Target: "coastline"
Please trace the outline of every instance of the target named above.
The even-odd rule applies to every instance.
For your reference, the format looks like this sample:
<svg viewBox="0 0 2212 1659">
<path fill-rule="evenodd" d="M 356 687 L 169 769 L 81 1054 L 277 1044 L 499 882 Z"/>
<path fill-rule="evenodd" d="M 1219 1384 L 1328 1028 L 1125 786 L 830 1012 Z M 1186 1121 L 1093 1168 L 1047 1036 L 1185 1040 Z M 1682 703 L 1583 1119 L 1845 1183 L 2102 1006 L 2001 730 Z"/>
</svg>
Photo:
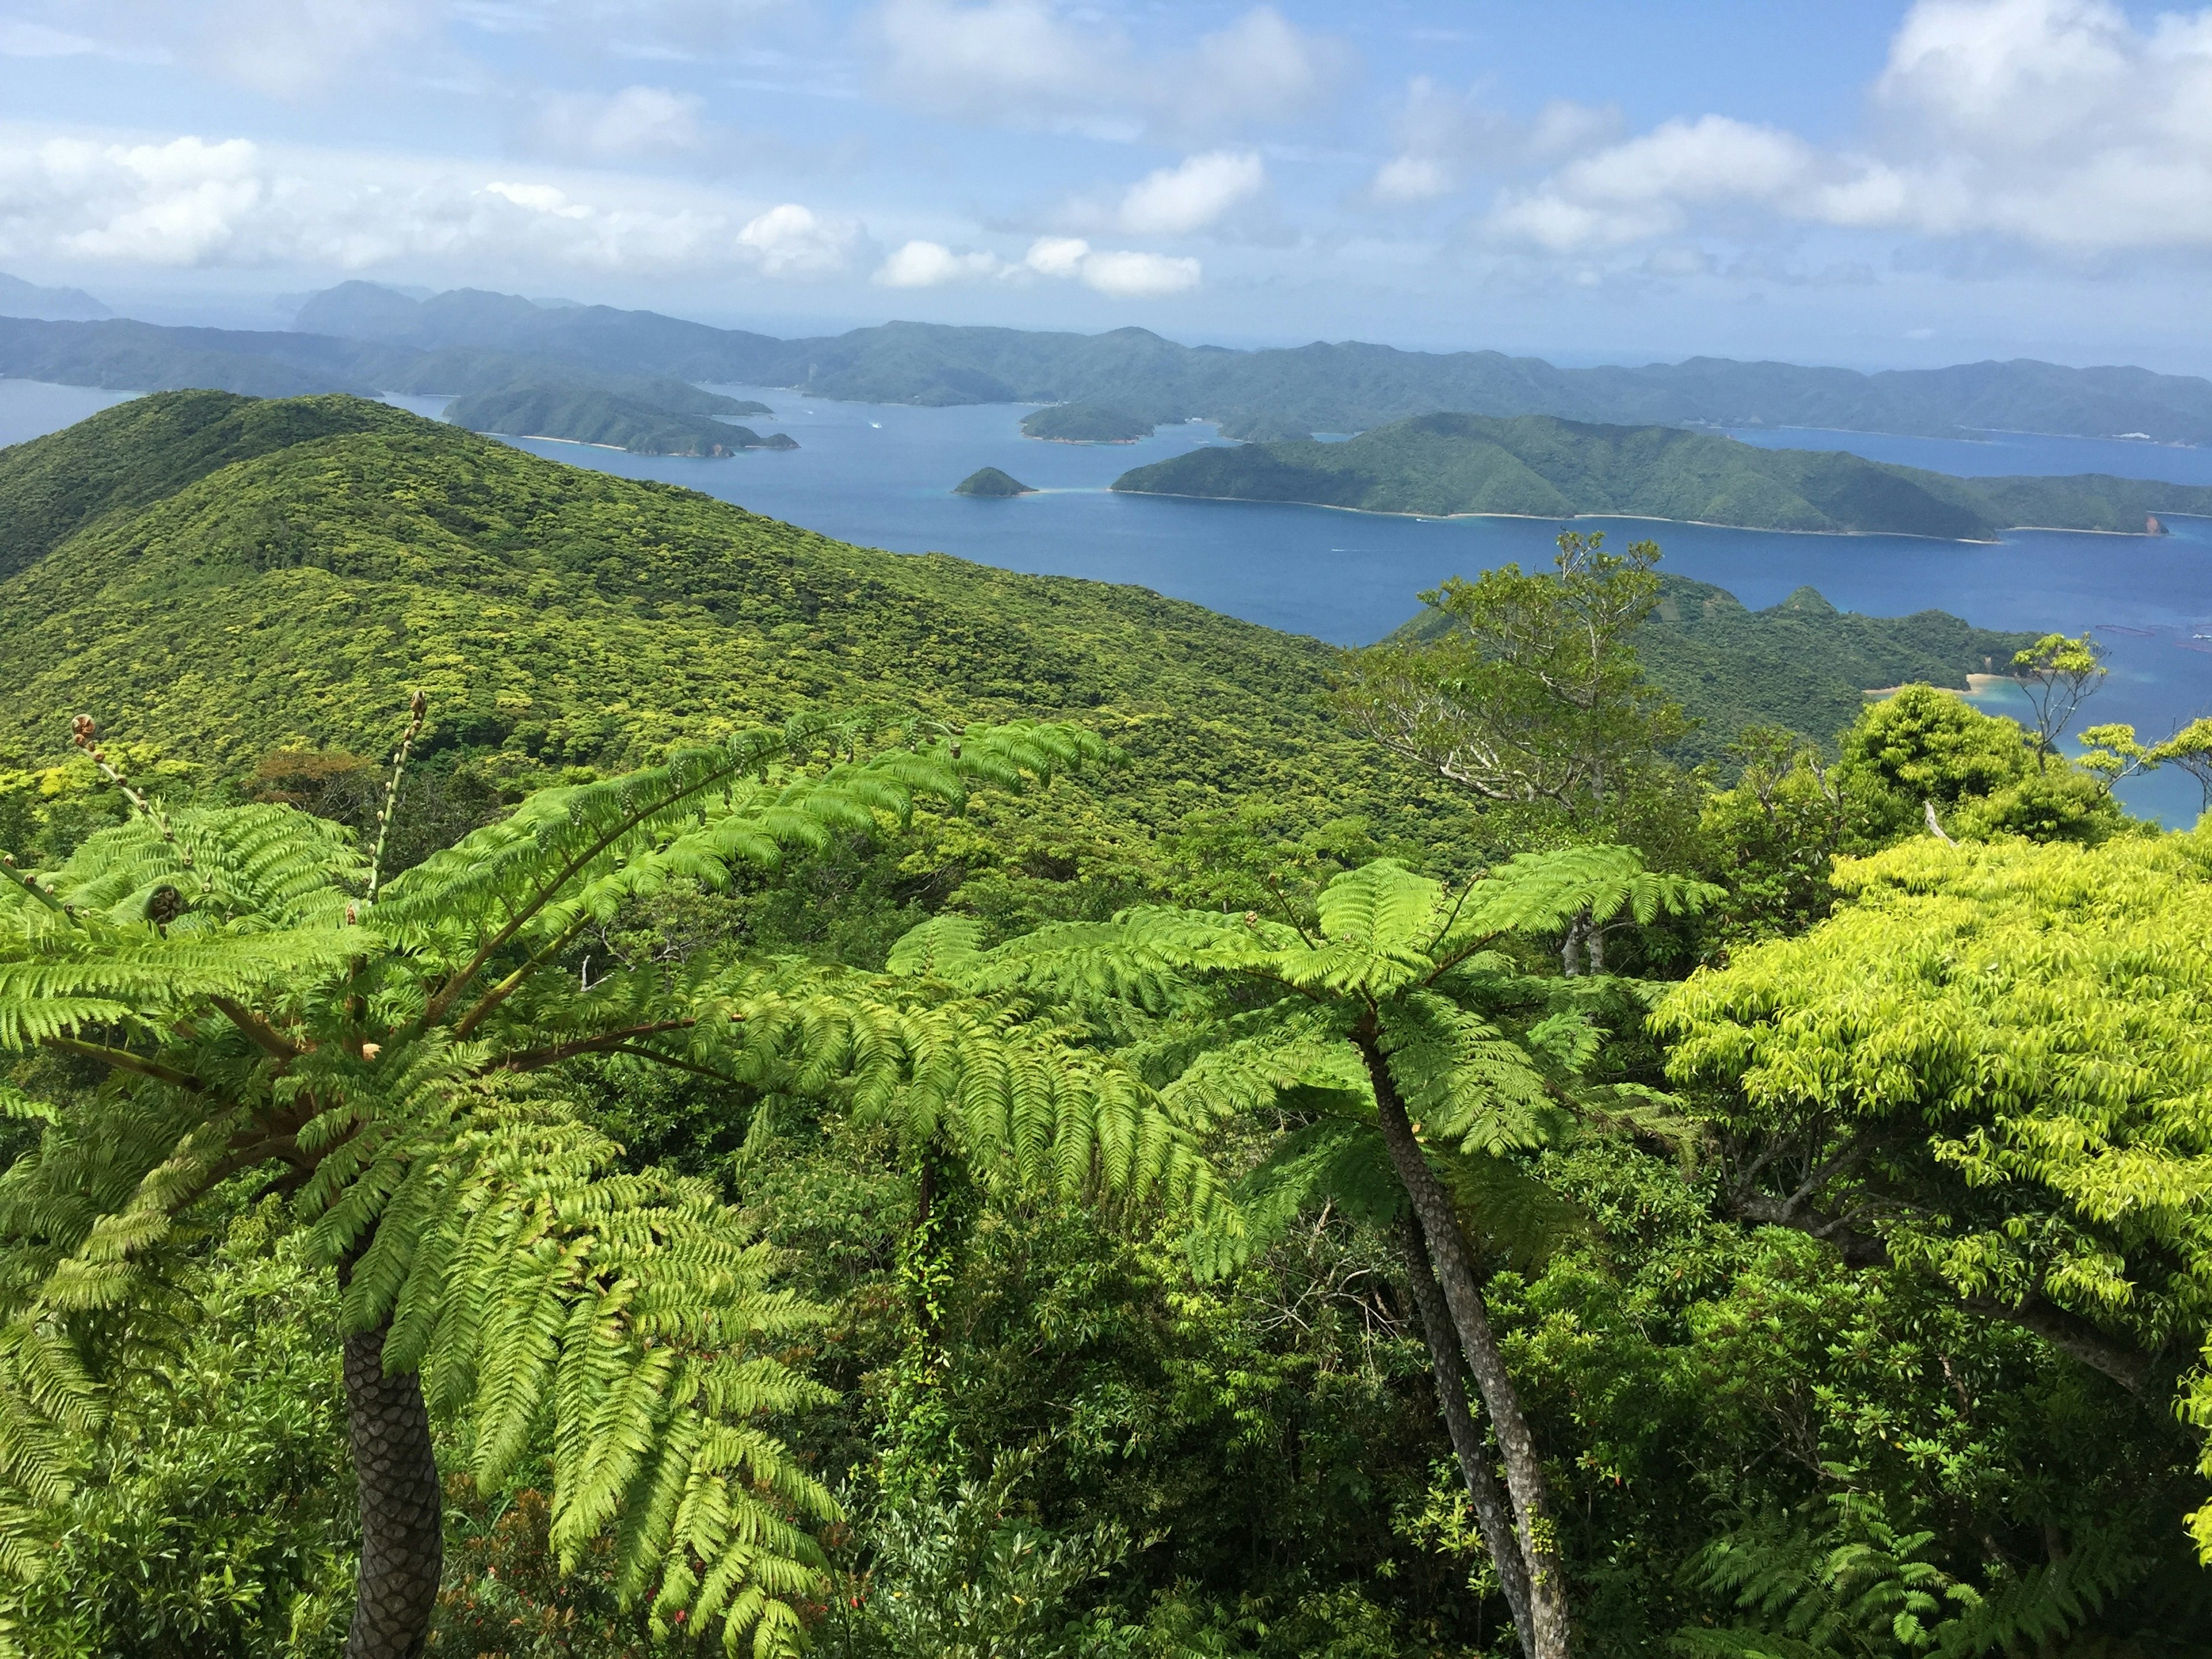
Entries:
<svg viewBox="0 0 2212 1659">
<path fill-rule="evenodd" d="M 1182 492 L 1122 489 L 1109 484 L 1108 491 L 1133 496 L 1223 501 L 1243 505 L 1297 505 L 1370 516 L 1402 518 L 1430 522 L 1491 519 L 1566 524 L 1589 520 L 1682 525 L 1696 527 L 1741 530 L 1753 533 L 1832 537 L 1895 537 L 1965 546 L 1991 547 L 2002 544 L 2001 538 L 1982 539 L 1936 537 L 1917 532 L 1849 530 L 1799 530 L 1700 520 L 1685 520 L 1646 514 L 1620 513 L 1589 513 L 1565 515 L 1488 513 L 1424 514 L 1399 509 L 1364 508 L 1317 501 L 1192 495 Z M 2136 532 L 2084 531 L 2063 532 L 2122 536 Z"/>
</svg>

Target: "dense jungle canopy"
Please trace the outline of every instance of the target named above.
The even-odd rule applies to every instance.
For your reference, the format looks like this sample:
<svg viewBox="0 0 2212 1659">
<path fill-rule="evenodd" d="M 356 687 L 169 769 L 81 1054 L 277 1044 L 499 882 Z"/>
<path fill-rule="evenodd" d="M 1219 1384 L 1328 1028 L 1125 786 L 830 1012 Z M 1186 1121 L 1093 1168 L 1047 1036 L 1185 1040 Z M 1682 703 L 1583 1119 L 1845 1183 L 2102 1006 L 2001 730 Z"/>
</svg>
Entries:
<svg viewBox="0 0 2212 1659">
<path fill-rule="evenodd" d="M 2154 764 L 2212 777 L 2212 722 L 2170 736 L 2094 725 L 2094 641 L 1840 615 L 1809 590 L 1765 612 L 1659 572 L 1659 549 L 1566 536 L 1555 566 L 1447 582 L 1389 641 L 1345 653 L 1137 591 L 850 547 L 683 490 L 575 471 L 375 404 L 183 392 L 139 399 L 0 457 L 0 1652 L 53 1656 L 837 1655 L 838 1659 L 2057 1656 L 2172 1659 L 2212 1652 L 2212 834 L 2130 817 L 2112 785 Z M 2033 733 L 1954 694 L 1990 667 L 2020 674 L 2042 718 Z"/>
</svg>

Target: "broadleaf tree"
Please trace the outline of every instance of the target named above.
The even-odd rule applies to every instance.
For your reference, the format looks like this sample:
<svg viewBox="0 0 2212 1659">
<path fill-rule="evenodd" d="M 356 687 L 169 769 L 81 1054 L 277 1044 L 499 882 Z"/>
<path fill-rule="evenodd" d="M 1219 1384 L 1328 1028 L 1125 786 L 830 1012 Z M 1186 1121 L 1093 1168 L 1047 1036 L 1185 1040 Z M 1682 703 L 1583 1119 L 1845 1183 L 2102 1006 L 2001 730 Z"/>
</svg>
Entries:
<svg viewBox="0 0 2212 1659">
<path fill-rule="evenodd" d="M 1655 1011 L 1675 1079 L 1699 1091 L 1717 1136 L 1723 1202 L 1745 1221 L 1793 1227 L 1830 1243 L 1850 1267 L 1890 1267 L 1954 1295 L 1974 1312 L 2024 1328 L 2118 1387 L 2212 1429 L 2212 975 L 2202 944 L 2212 925 L 2212 823 L 2180 835 L 2119 836 L 2093 848 L 2007 840 L 1951 847 L 1924 836 L 1837 868 L 1840 908 L 1809 933 L 1741 951 L 1723 970 L 1699 970 Z M 2212 1562 L 2212 1500 L 2187 1518 L 2202 1555 Z"/>
</svg>

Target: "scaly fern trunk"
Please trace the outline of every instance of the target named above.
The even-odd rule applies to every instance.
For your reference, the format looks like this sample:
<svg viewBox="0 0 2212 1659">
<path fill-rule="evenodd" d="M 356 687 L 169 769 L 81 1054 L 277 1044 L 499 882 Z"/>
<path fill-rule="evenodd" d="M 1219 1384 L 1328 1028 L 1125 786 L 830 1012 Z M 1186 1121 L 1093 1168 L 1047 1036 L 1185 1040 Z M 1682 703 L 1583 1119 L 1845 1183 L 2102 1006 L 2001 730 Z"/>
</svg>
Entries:
<svg viewBox="0 0 2212 1659">
<path fill-rule="evenodd" d="M 1527 1566 L 1515 1534 L 1508 1498 L 1490 1464 L 1479 1426 L 1472 1418 L 1462 1379 L 1464 1362 L 1443 1297 L 1431 1267 L 1426 1239 L 1416 1216 L 1409 1211 L 1401 1218 L 1401 1245 L 1415 1310 L 1429 1348 L 1440 1411 L 1448 1429 L 1482 1537 L 1496 1571 L 1525 1656 L 1535 1652 Z"/>
<path fill-rule="evenodd" d="M 442 1568 L 441 1485 L 419 1376 L 413 1371 L 386 1376 L 382 1364 L 385 1329 L 347 1337 L 343 1366 L 349 1407 L 350 1449 L 358 1485 L 362 1544 L 356 1607 L 344 1659 L 417 1659 L 426 1650 Z"/>
<path fill-rule="evenodd" d="M 1380 1127 L 1395 1167 L 1420 1224 L 1459 1344 L 1487 1408 L 1498 1441 L 1529 1584 L 1530 1639 L 1528 1659 L 1570 1659 L 1570 1627 L 1564 1577 L 1548 1486 L 1534 1441 L 1488 1320 L 1469 1249 L 1442 1183 L 1425 1158 L 1376 1036 L 1370 1030 L 1357 1037 L 1373 1085 Z"/>
</svg>

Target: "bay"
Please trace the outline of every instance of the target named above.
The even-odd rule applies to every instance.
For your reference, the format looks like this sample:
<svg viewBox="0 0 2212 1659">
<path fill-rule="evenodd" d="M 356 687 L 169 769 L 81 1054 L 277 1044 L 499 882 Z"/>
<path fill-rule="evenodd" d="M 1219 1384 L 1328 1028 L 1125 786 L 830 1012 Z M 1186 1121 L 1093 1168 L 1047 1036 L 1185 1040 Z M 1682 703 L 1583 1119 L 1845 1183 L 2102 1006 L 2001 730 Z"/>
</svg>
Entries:
<svg viewBox="0 0 2212 1659">
<path fill-rule="evenodd" d="M 1419 591 L 1508 562 L 1542 567 L 1562 524 L 1537 520 L 1426 520 L 1295 506 L 1116 495 L 1106 487 L 1127 468 L 1221 441 L 1204 422 L 1168 427 L 1135 445 L 1075 446 L 1025 439 L 1018 405 L 917 406 L 829 403 L 775 388 L 721 386 L 775 410 L 748 422 L 762 431 L 787 431 L 801 447 L 714 459 L 658 458 L 542 439 L 510 441 L 550 459 L 619 475 L 676 483 L 841 539 L 911 554 L 934 550 L 1002 568 L 1135 585 L 1263 624 L 1347 646 L 1373 641 L 1415 612 Z M 2212 709 L 2212 520 L 2176 517 L 2160 538 L 2021 531 L 1988 546 L 1898 537 L 1801 535 L 1632 520 L 1576 520 L 1618 543 L 1647 536 L 1661 543 L 1666 569 L 1720 585 L 1759 608 L 1809 584 L 1839 607 L 1883 617 L 1942 608 L 1986 627 L 2097 633 L 2112 674 L 2077 724 L 2124 720 L 2153 738 Z M 1964 475 L 2101 471 L 2212 483 L 2212 453 L 2127 442 L 2000 434 L 1973 441 L 1768 429 L 1742 436 L 1773 447 L 1830 447 Z M 11 441 L 79 419 L 122 395 L 0 380 L 0 435 Z M 2193 781 L 2164 773 L 2122 786 L 2130 806 L 2175 824 L 2192 822 L 2203 803 Z M 982 465 L 998 465 L 1040 493 L 1003 501 L 955 496 L 951 486 Z M 2019 691 L 2008 684 L 1978 699 L 1994 712 L 2024 713 Z M 392 401 L 435 419 L 448 400 L 393 396 Z"/>
</svg>

